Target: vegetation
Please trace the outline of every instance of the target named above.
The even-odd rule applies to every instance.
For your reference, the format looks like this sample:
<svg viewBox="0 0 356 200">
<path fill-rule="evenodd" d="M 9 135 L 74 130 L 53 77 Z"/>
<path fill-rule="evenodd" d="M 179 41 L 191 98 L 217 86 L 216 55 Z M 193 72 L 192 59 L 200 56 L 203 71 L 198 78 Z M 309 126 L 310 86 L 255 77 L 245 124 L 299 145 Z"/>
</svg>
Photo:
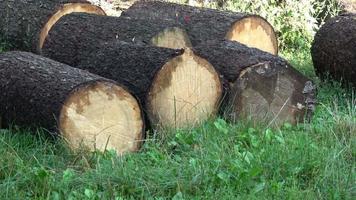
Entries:
<svg viewBox="0 0 356 200">
<path fill-rule="evenodd" d="M 281 29 L 281 40 L 285 47 L 282 55 L 307 76 L 311 77 L 318 83 L 318 106 L 311 122 L 294 126 L 287 124 L 280 128 L 269 127 L 265 124 L 254 124 L 248 121 L 231 124 L 219 118 L 205 123 L 198 128 L 181 130 L 159 130 L 149 133 L 143 148 L 139 153 L 119 157 L 109 150 L 104 153 L 74 152 L 67 149 L 64 141 L 46 137 L 42 130 L 33 132 L 14 126 L 8 130 L 0 130 L 0 195 L 0 199 L 151 199 L 319 199 L 352 199 L 356 193 L 355 187 L 356 177 L 355 169 L 356 143 L 356 95 L 351 89 L 341 87 L 339 83 L 329 81 L 321 82 L 315 77 L 309 51 L 311 39 L 305 40 L 308 30 L 303 26 L 298 34 L 292 29 Z M 286 27 L 284 18 L 279 18 L 281 10 L 276 10 L 274 22 Z M 289 13 L 296 23 L 298 18 L 294 19 L 296 8 Z M 5 47 L 0 44 L 0 52 Z"/>
</svg>

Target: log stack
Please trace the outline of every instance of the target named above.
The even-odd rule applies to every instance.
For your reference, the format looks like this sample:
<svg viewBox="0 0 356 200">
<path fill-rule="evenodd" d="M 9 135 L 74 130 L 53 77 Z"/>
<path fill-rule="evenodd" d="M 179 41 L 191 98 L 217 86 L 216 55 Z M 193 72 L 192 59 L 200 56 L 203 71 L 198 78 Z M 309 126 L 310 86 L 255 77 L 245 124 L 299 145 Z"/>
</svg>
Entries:
<svg viewBox="0 0 356 200">
<path fill-rule="evenodd" d="M 6 0 L 0 3 L 0 9 L 6 12 L 0 12 L 0 34 L 16 48 L 39 53 L 55 61 L 28 53 L 16 51 L 0 54 L 0 90 L 4 91 L 0 99 L 0 115 L 7 124 L 14 123 L 26 126 L 38 125 L 63 136 L 73 148 L 85 147 L 102 150 L 112 148 L 121 153 L 138 150 L 143 139 L 144 119 L 149 119 L 150 125 L 174 128 L 184 128 L 196 125 L 218 113 L 224 95 L 225 114 L 234 121 L 249 118 L 255 121 L 264 121 L 279 125 L 285 122 L 296 123 L 311 115 L 315 104 L 315 88 L 312 82 L 297 71 L 284 60 L 276 56 L 278 49 L 276 36 L 270 24 L 260 16 L 206 9 L 161 2 L 138 2 L 124 13 L 120 18 L 106 16 L 100 8 L 89 4 L 84 0 L 64 0 L 38 1 L 22 0 L 16 1 Z"/>
<path fill-rule="evenodd" d="M 330 77 L 337 81 L 341 81 L 346 84 L 350 84 L 356 87 L 356 14 L 344 14 L 333 18 L 327 21 L 316 34 L 311 50 L 314 66 L 317 74 L 323 79 Z"/>
<path fill-rule="evenodd" d="M 91 72 L 116 81 L 124 85 L 128 88 L 137 96 L 144 106 L 144 110 L 153 125 L 159 125 L 165 127 L 171 127 L 180 128 L 194 125 L 209 118 L 217 113 L 222 93 L 222 88 L 219 75 L 210 63 L 196 55 L 190 50 L 176 50 L 165 48 L 150 46 L 143 46 L 119 41 L 99 43 L 69 43 L 63 37 L 57 38 L 53 36 L 57 35 L 61 36 L 63 34 L 54 34 L 52 37 L 52 31 L 57 32 L 55 26 L 50 33 L 48 38 L 42 50 L 45 56 L 81 69 L 87 70 Z M 67 33 L 61 32 L 65 35 L 73 35 L 69 28 Z M 78 48 L 74 51 L 70 48 L 74 46 Z M 70 40 L 70 42 L 75 42 L 75 40 Z M 95 37 L 90 40 L 94 41 Z"/>
<path fill-rule="evenodd" d="M 193 46 L 197 45 L 206 41 L 212 40 L 229 39 L 227 40 L 237 41 L 250 47 L 254 47 L 276 55 L 278 54 L 278 42 L 273 27 L 263 18 L 257 15 L 253 15 L 244 13 L 239 13 L 223 11 L 219 11 L 214 9 L 201 8 L 165 2 L 155 1 L 138 1 L 132 5 L 129 9 L 122 13 L 121 15 L 135 19 L 147 19 L 158 22 L 162 22 L 163 20 L 167 20 L 181 24 L 185 27 L 192 42 Z"/>
<path fill-rule="evenodd" d="M 39 52 L 48 33 L 51 28 L 59 19 L 65 15 L 76 12 L 93 13 L 91 14 L 105 15 L 104 11 L 99 7 L 92 5 L 87 0 L 8 0 L 2 0 L 0 3 L 0 38 L 4 39 L 11 44 L 12 49 L 22 50 L 26 51 Z"/>
<path fill-rule="evenodd" d="M 83 146 L 92 150 L 97 150 L 114 149 L 118 154 L 138 150 L 142 141 L 144 134 L 144 125 L 140 107 L 136 99 L 122 86 L 112 81 L 79 69 L 76 69 L 49 59 L 29 53 L 14 51 L 0 54 L 0 90 L 2 93 L 0 96 L 0 114 L 6 125 L 7 124 L 15 123 L 22 126 L 32 126 L 37 125 L 45 128 L 52 132 L 57 133 L 64 137 L 73 148 L 76 149 Z"/>
</svg>

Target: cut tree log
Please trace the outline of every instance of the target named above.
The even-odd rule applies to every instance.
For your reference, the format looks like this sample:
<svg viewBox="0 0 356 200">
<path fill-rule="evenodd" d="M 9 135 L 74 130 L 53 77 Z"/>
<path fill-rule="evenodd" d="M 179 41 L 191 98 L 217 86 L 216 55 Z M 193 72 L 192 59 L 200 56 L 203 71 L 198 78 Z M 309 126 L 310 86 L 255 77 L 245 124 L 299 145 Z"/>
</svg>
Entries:
<svg viewBox="0 0 356 200">
<path fill-rule="evenodd" d="M 36 52 L 40 50 L 47 35 L 52 26 L 63 16 L 75 12 L 80 12 L 91 13 L 101 15 L 105 15 L 104 11 L 99 7 L 92 5 L 87 0 L 12 0 L 2 0 L 0 3 L 0 38 L 4 39 L 11 45 L 13 49 Z"/>
<path fill-rule="evenodd" d="M 135 151 L 139 149 L 144 136 L 144 126 L 141 109 L 136 99 L 123 87 L 112 81 L 79 69 L 73 68 L 69 66 L 31 53 L 21 52 L 7 52 L 0 55 L 0 90 L 2 93 L 0 96 L 0 114 L 7 124 L 15 123 L 21 126 L 40 126 L 63 136 L 68 142 L 73 149 L 84 147 L 94 150 L 114 149 L 117 153 L 121 153 Z"/>
<path fill-rule="evenodd" d="M 96 43 L 100 41 L 104 42 L 117 40 L 120 41 L 130 42 L 140 44 L 144 44 L 175 49 L 187 47 L 191 47 L 190 39 L 184 29 L 176 23 L 173 23 L 169 21 L 153 21 L 140 19 L 140 20 L 121 17 L 99 16 L 99 15 L 80 13 L 73 13 L 73 14 L 65 16 L 54 25 L 48 36 L 56 40 L 61 43 L 64 41 L 68 45 L 79 45 L 83 43 Z M 73 52 L 77 46 L 73 46 Z M 70 33 L 70 36 L 65 34 Z"/>
<path fill-rule="evenodd" d="M 315 99 L 315 88 L 311 80 L 304 76 L 287 63 L 284 59 L 254 48 L 250 48 L 237 42 L 224 40 L 218 41 L 209 41 L 195 47 L 196 54 L 208 60 L 223 77 L 231 84 L 227 89 L 227 93 L 224 104 L 225 113 L 228 118 L 234 121 L 238 119 L 250 119 L 257 122 L 261 121 L 265 121 L 279 125 L 285 122 L 289 122 L 293 124 L 303 121 L 306 114 L 309 118 L 314 109 Z"/>
<path fill-rule="evenodd" d="M 123 16 L 139 19 L 147 19 L 157 21 L 161 21 L 165 19 L 182 24 L 186 28 L 192 42 L 193 46 L 195 46 L 203 42 L 210 40 L 229 39 L 227 40 L 237 41 L 251 47 L 255 47 L 273 54 L 278 54 L 278 47 L 276 35 L 272 26 L 263 18 L 257 15 L 230 12 L 204 8 L 200 8 L 164 2 L 152 1 L 138 1 L 132 5 L 129 9 L 122 13 Z"/>
<path fill-rule="evenodd" d="M 316 34 L 311 50 L 314 66 L 317 74 L 324 80 L 328 73 L 330 77 L 338 81 L 342 80 L 345 83 L 349 83 L 356 87 L 356 14 L 343 14 L 327 21 Z"/>
<path fill-rule="evenodd" d="M 191 50 L 176 50 L 144 45 L 135 45 L 120 41 L 104 43 L 84 43 L 78 44 L 74 43 L 70 45 L 65 40 L 69 37 L 52 37 L 51 33 L 43 48 L 43 52 L 46 56 L 71 65 L 114 80 L 124 85 L 128 88 L 137 96 L 143 104 L 146 112 L 153 126 L 159 125 L 165 127 L 173 127 L 178 128 L 194 125 L 217 113 L 222 93 L 222 88 L 219 76 L 214 69 L 212 65 L 205 60 L 197 56 Z M 65 36 L 73 35 L 69 29 Z M 81 49 L 71 50 L 73 45 Z M 70 58 L 75 56 L 75 60 Z"/>
</svg>

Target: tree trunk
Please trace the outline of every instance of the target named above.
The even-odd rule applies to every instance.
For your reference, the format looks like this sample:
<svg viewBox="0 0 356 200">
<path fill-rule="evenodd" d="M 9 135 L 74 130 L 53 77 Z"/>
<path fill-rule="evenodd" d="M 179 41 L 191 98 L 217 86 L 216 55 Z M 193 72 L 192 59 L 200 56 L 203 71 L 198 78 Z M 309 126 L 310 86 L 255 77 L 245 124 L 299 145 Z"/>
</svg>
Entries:
<svg viewBox="0 0 356 200">
<path fill-rule="evenodd" d="M 212 9 L 200 8 L 163 2 L 153 1 L 138 1 L 121 15 L 139 19 L 147 19 L 157 21 L 162 21 L 162 19 L 173 21 L 182 24 L 186 28 L 192 42 L 193 46 L 197 45 L 208 40 L 225 39 L 236 41 L 247 45 L 251 47 L 255 47 L 273 54 L 278 54 L 278 47 L 276 35 L 271 25 L 266 20 L 259 16 L 242 13 L 236 13 L 216 10 Z"/>
<path fill-rule="evenodd" d="M 303 121 L 305 114 L 310 115 L 314 108 L 315 99 L 314 92 L 314 86 L 310 79 L 306 78 L 281 58 L 254 48 L 250 48 L 234 41 L 220 40 L 222 41 L 210 41 L 200 45 L 195 48 L 196 54 L 208 60 L 223 77 L 229 81 L 230 85 L 225 101 L 226 113 L 229 118 L 234 120 L 238 118 L 250 118 L 254 121 L 266 121 L 279 125 L 284 122 L 294 123 Z"/>
<path fill-rule="evenodd" d="M 37 52 L 42 47 L 44 39 L 51 28 L 56 22 L 59 19 L 64 15 L 75 12 L 84 12 L 105 15 L 101 8 L 92 5 L 84 0 L 50 0 L 2 0 L 0 3 L 0 38 L 6 39 L 6 42 L 11 44 L 12 49 L 16 49 L 21 50 Z"/>
<path fill-rule="evenodd" d="M 52 131 L 62 134 L 72 147 L 76 149 L 82 145 L 92 150 L 96 149 L 103 150 L 107 148 L 116 150 L 119 153 L 138 150 L 143 137 L 144 126 L 139 105 L 136 99 L 128 92 L 124 88 L 109 80 L 82 70 L 77 69 L 30 53 L 22 52 L 7 52 L 0 55 L 0 90 L 2 93 L 0 96 L 0 114 L 3 118 L 6 124 L 15 123 L 22 126 L 40 126 Z"/>
<path fill-rule="evenodd" d="M 345 14 L 331 19 L 326 22 L 317 33 L 314 40 L 311 50 L 314 66 L 317 74 L 324 79 L 328 73 L 333 79 L 339 81 L 341 80 L 345 83 L 349 83 L 356 87 L 356 14 Z"/>
<path fill-rule="evenodd" d="M 146 44 L 156 46 L 176 49 L 191 46 L 189 38 L 184 29 L 176 23 L 173 23 L 169 21 L 159 21 L 161 22 L 146 20 L 139 20 L 122 17 L 99 16 L 97 15 L 81 13 L 75 13 L 70 15 L 65 16 L 54 25 L 48 36 L 51 41 L 54 42 L 54 40 L 64 45 L 76 45 L 92 43 L 96 43 L 99 41 L 104 41 L 104 42 L 116 40 L 140 44 Z M 72 46 L 73 51 L 78 47 Z M 70 33 L 70 36 L 65 34 Z"/>
<path fill-rule="evenodd" d="M 145 107 L 145 111 L 148 115 L 152 125 L 159 125 L 179 128 L 193 125 L 203 120 L 216 113 L 222 92 L 220 79 L 218 75 L 212 66 L 206 61 L 194 55 L 192 51 L 176 50 L 151 46 L 135 45 L 121 41 L 104 43 L 77 43 L 73 40 L 71 45 L 65 40 L 69 37 L 64 37 L 59 33 L 60 38 L 52 37 L 51 33 L 43 49 L 44 55 L 54 59 L 91 72 L 114 80 L 124 85 L 132 91 L 138 97 Z M 74 34 L 69 31 L 63 35 L 69 36 Z M 72 46 L 78 47 L 75 51 L 71 50 Z M 75 60 L 70 58 L 75 56 Z M 95 41 L 94 37 L 91 41 Z"/>
</svg>

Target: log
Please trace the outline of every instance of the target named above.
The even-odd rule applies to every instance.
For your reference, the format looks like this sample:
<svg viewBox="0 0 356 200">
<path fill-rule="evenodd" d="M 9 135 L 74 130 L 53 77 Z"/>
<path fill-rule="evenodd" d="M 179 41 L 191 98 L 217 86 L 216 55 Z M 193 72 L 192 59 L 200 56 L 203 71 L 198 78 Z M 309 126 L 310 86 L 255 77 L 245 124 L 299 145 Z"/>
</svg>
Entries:
<svg viewBox="0 0 356 200">
<path fill-rule="evenodd" d="M 305 77 L 291 66 L 282 58 L 254 48 L 250 48 L 235 41 L 222 40 L 218 41 L 209 41 L 195 47 L 196 54 L 203 58 L 207 59 L 224 78 L 230 83 L 227 92 L 224 105 L 226 118 L 235 121 L 241 119 L 249 119 L 255 122 L 265 121 L 274 124 L 278 126 L 285 122 L 295 124 L 303 121 L 305 116 L 310 117 L 314 109 L 315 99 L 315 88 L 311 80 Z"/>
<path fill-rule="evenodd" d="M 73 149 L 83 147 L 93 150 L 100 150 L 113 149 L 118 153 L 137 151 L 140 147 L 144 132 L 144 125 L 140 107 L 136 99 L 123 87 L 113 81 L 101 77 L 82 70 L 77 69 L 31 53 L 14 51 L 0 54 L 0 92 L 0 114 L 6 124 L 14 123 L 18 125 L 31 127 L 40 126 L 50 131 L 55 135 L 64 137 Z"/>
<path fill-rule="evenodd" d="M 116 40 L 130 42 L 138 44 L 143 44 L 176 49 L 191 46 L 190 40 L 186 32 L 180 25 L 167 21 L 159 21 L 161 22 L 146 20 L 139 20 L 122 17 L 100 16 L 91 14 L 79 13 L 73 13 L 73 14 L 65 16 L 55 24 L 47 37 L 56 40 L 64 45 L 76 45 L 92 43 L 97 43 L 99 40 L 103 42 Z M 76 46 L 72 46 L 73 50 L 77 48 Z M 69 35 L 65 35 L 68 33 L 72 33 Z"/>
<path fill-rule="evenodd" d="M 54 38 L 50 34 L 49 38 L 45 44 L 43 50 L 44 55 L 51 58 L 91 72 L 116 81 L 124 85 L 132 91 L 140 100 L 144 106 L 144 110 L 151 122 L 152 126 L 158 126 L 179 128 L 183 127 L 192 126 L 212 116 L 218 111 L 222 90 L 221 83 L 218 75 L 211 64 L 195 55 L 190 49 L 184 50 L 176 50 L 145 45 L 140 45 L 128 43 L 120 41 L 114 41 L 105 43 L 86 43 L 67 45 L 66 37 Z M 79 48 L 74 51 L 71 50 L 72 46 Z M 65 35 L 73 35 L 69 30 Z M 75 60 L 70 58 L 75 56 Z"/>
<path fill-rule="evenodd" d="M 42 46 L 45 38 L 52 26 L 63 16 L 75 12 L 82 12 L 105 15 L 104 11 L 100 8 L 91 4 L 85 0 L 8 0 L 2 0 L 0 3 L 0 38 L 4 39 L 11 45 L 12 49 L 22 50 L 27 51 L 38 52 Z"/>
<path fill-rule="evenodd" d="M 343 11 L 349 13 L 356 13 L 356 0 L 337 0 L 338 3 Z"/>
<path fill-rule="evenodd" d="M 132 5 L 129 9 L 122 13 L 123 16 L 140 19 L 147 19 L 157 21 L 162 21 L 162 19 L 170 20 L 182 24 L 186 28 L 192 42 L 193 46 L 209 40 L 213 40 L 226 39 L 239 42 L 251 47 L 255 47 L 273 54 L 278 54 L 278 47 L 276 35 L 271 25 L 263 18 L 257 15 L 253 15 L 244 13 L 237 13 L 204 8 L 200 8 L 164 2 L 152 1 L 138 1 Z"/>
<path fill-rule="evenodd" d="M 314 66 L 317 74 L 320 78 L 324 79 L 330 75 L 330 77 L 337 81 L 342 81 L 345 83 L 356 86 L 356 14 L 343 14 L 327 21 L 316 34 L 311 50 Z"/>
</svg>

